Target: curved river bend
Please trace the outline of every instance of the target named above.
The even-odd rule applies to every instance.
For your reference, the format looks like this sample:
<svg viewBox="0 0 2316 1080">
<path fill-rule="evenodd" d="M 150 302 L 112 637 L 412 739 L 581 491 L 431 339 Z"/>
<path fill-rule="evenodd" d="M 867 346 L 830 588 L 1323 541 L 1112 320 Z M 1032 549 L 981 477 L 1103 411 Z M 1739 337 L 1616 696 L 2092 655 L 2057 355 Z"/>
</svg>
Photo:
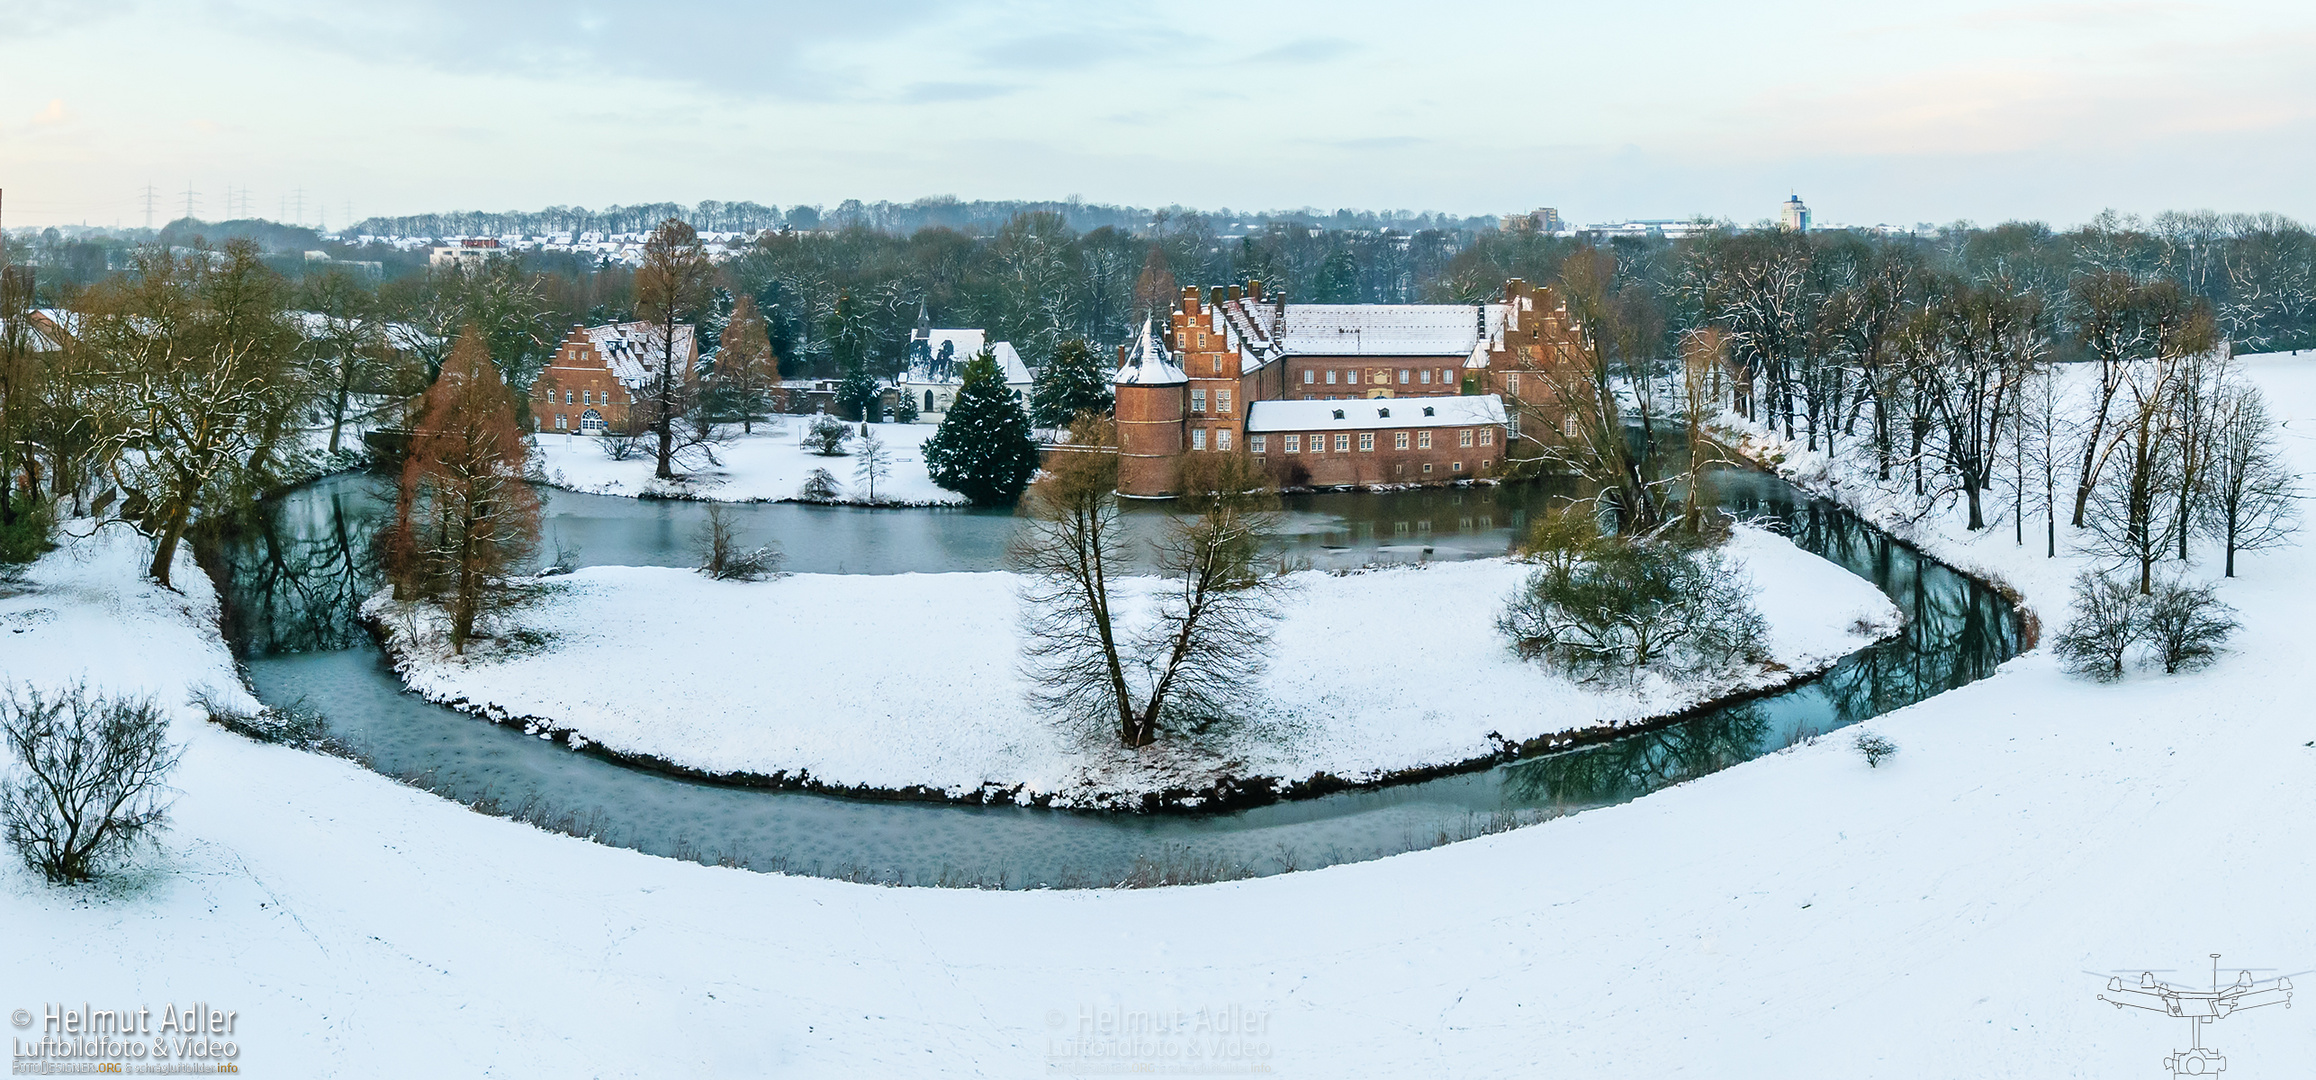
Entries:
<svg viewBox="0 0 2316 1080">
<path fill-rule="evenodd" d="M 407 695 L 353 614 L 377 583 L 363 552 L 381 510 L 378 480 L 353 474 L 320 481 L 271 500 L 248 532 L 224 548 L 230 635 L 262 700 L 312 705 L 380 772 L 410 778 L 439 793 L 645 852 L 773 870 L 912 884 L 1085 885 L 1267 874 L 1384 856 L 1547 816 L 1628 800 L 1982 678 L 2018 650 L 2018 614 L 1995 592 L 1891 539 L 1840 508 L 1759 473 L 1718 473 L 1713 486 L 1728 511 L 1778 527 L 1802 546 L 1877 584 L 1908 616 L 1905 634 L 1847 657 L 1822 676 L 1791 690 L 1590 747 L 1427 781 L 1201 816 L 1112 814 L 869 800 L 713 785 L 627 768 Z M 1299 495 L 1288 500 L 1289 546 L 1318 567 L 1502 555 L 1551 488 L 1522 487 Z M 870 574 L 999 568 L 1014 525 L 1009 515 L 961 510 L 870 510 L 785 504 L 736 506 L 753 536 L 778 540 L 792 571 Z M 689 565 L 701 505 L 548 492 L 544 546 L 572 552 L 578 564 Z M 1163 521 L 1162 508 L 1137 508 L 1128 521 L 1148 529 Z"/>
</svg>

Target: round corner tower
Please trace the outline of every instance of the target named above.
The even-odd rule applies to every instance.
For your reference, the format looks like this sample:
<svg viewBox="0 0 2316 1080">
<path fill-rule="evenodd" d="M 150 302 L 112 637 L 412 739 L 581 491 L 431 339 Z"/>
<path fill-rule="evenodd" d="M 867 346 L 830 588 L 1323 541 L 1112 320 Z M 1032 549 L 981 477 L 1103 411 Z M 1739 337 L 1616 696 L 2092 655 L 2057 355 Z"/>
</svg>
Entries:
<svg viewBox="0 0 2316 1080">
<path fill-rule="evenodd" d="M 1133 351 L 1123 359 L 1114 379 L 1116 423 L 1119 443 L 1118 494 L 1133 497 L 1163 497 L 1175 494 L 1179 456 L 1183 451 L 1188 377 L 1170 358 L 1165 347 L 1147 324 Z"/>
</svg>

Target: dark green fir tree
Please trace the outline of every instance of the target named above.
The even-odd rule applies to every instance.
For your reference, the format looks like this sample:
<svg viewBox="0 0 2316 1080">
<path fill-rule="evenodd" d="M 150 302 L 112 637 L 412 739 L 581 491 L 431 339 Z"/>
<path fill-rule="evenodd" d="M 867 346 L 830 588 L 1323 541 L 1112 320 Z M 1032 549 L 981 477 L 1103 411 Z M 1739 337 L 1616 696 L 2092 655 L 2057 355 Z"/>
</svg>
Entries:
<svg viewBox="0 0 2316 1080">
<path fill-rule="evenodd" d="M 1006 505 L 1014 502 L 1036 473 L 1039 458 L 1028 415 L 1005 384 L 993 351 L 985 348 L 963 366 L 960 389 L 936 431 L 922 446 L 930 478 L 939 486 L 959 493 L 978 506 Z"/>
<path fill-rule="evenodd" d="M 1111 382 L 1113 373 L 1082 338 L 1064 342 L 1057 348 L 1052 363 L 1039 374 L 1033 390 L 1031 414 L 1036 425 L 1045 428 L 1063 428 L 1080 413 L 1109 414 L 1115 405 Z"/>
</svg>

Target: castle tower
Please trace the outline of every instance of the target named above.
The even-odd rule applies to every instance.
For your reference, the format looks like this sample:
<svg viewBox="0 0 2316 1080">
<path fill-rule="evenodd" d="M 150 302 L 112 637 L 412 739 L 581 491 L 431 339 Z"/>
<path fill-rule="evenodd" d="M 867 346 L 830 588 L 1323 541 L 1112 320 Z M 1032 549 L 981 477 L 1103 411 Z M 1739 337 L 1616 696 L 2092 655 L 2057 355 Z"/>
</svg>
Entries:
<svg viewBox="0 0 2316 1080">
<path fill-rule="evenodd" d="M 1121 364 L 1114 377 L 1116 422 L 1120 447 L 1118 493 L 1129 497 L 1163 497 L 1175 494 L 1178 456 L 1183 452 L 1187 374 L 1176 364 L 1148 320 L 1132 350 L 1121 349 Z"/>
</svg>

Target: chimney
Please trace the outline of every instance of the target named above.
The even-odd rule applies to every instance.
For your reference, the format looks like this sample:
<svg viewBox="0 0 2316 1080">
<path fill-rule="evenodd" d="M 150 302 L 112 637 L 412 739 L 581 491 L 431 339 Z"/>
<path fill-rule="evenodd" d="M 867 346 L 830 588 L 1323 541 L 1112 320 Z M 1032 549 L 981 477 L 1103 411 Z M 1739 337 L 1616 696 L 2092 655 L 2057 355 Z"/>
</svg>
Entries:
<svg viewBox="0 0 2316 1080">
<path fill-rule="evenodd" d="M 1240 285 L 1232 285 L 1228 287 L 1228 297 L 1229 301 L 1235 302 L 1241 299 L 1242 294 Z"/>
<path fill-rule="evenodd" d="M 1248 296 L 1251 300 L 1259 301 L 1263 298 L 1262 283 L 1258 280 L 1250 279 L 1246 286 Z"/>
<path fill-rule="evenodd" d="M 1198 314 L 1201 297 L 1199 289 L 1195 286 L 1184 286 L 1182 292 L 1182 299 L 1181 306 L 1182 310 L 1194 317 Z"/>
</svg>

